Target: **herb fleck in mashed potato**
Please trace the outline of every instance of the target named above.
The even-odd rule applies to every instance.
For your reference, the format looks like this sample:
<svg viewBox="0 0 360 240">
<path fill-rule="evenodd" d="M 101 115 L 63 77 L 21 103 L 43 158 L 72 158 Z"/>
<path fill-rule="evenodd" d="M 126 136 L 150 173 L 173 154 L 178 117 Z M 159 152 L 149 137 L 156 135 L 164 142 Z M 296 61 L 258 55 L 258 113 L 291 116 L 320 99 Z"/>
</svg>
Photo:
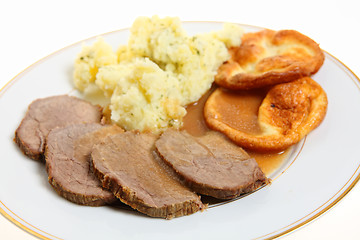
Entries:
<svg viewBox="0 0 360 240">
<path fill-rule="evenodd" d="M 84 46 L 75 62 L 74 79 L 75 86 L 81 91 L 97 86 L 110 100 L 111 120 L 127 130 L 137 129 L 143 131 L 161 132 L 169 127 L 179 128 L 182 124 L 182 119 L 186 112 L 185 106 L 197 100 L 210 88 L 217 70 L 220 65 L 230 57 L 226 48 L 235 45 L 239 45 L 243 30 L 238 26 L 231 24 L 224 24 L 224 28 L 220 31 L 189 36 L 182 27 L 179 19 L 168 17 L 162 19 L 156 16 L 151 18 L 143 17 L 136 19 L 130 31 L 130 37 L 127 45 L 121 45 L 116 52 L 100 37 L 92 46 Z"/>
</svg>

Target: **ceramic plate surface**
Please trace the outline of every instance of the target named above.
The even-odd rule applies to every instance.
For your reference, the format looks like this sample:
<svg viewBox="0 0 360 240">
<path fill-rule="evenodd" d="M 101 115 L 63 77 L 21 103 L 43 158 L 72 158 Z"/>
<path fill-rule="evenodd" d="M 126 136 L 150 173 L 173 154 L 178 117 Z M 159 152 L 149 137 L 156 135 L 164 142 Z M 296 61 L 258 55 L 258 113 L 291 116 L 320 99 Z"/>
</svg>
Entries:
<svg viewBox="0 0 360 240">
<path fill-rule="evenodd" d="M 194 239 L 240 239 L 273 238 L 287 233 L 309 222 L 325 212 L 345 196 L 358 181 L 360 161 L 357 151 L 358 147 L 358 134 L 360 130 L 360 92 L 359 80 L 351 71 L 332 55 L 325 53 L 326 58 L 323 67 L 313 77 L 324 89 L 328 96 L 329 103 L 327 115 L 323 123 L 304 140 L 293 148 L 288 158 L 282 166 L 269 177 L 275 179 L 272 184 L 242 198 L 210 208 L 204 212 L 170 220 L 150 218 L 136 212 L 114 207 L 87 207 L 74 204 L 58 196 L 49 184 L 44 165 L 25 157 L 13 142 L 14 132 L 23 117 L 30 102 L 38 98 L 61 94 L 76 94 L 72 84 L 72 73 L 74 60 L 83 43 L 77 43 L 56 52 L 37 62 L 12 79 L 0 92 L 0 108 L 2 115 L 0 130 L 1 158 L 0 191 L 0 210 L 3 215 L 23 229 L 40 238 L 47 239 Z M 185 22 L 184 26 L 188 33 L 192 34 L 220 29 L 223 24 L 210 22 Z M 130 31 L 126 29 L 102 35 L 115 49 L 121 44 L 126 44 Z M 261 28 L 243 25 L 246 31 L 255 31 Z M 83 42 L 90 44 L 96 39 L 92 38 Z"/>
</svg>

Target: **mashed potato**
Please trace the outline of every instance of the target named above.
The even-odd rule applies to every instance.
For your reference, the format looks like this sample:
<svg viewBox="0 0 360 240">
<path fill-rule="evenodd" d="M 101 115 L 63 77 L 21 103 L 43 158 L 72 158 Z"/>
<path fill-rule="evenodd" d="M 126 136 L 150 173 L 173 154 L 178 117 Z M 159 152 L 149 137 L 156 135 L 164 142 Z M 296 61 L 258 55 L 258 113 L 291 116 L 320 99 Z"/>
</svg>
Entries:
<svg viewBox="0 0 360 240">
<path fill-rule="evenodd" d="M 117 64 L 117 56 L 113 51 L 111 46 L 105 42 L 101 37 L 91 46 L 84 46 L 81 52 L 75 62 L 74 79 L 75 86 L 81 91 L 84 91 L 90 84 L 95 82 L 96 76 L 98 69 L 104 66 L 113 64 Z"/>
<path fill-rule="evenodd" d="M 178 128 L 182 126 L 182 118 L 186 114 L 185 105 L 198 100 L 212 85 L 217 68 L 230 57 L 226 48 L 233 45 L 239 45 L 243 30 L 235 24 L 225 24 L 222 30 L 215 32 L 190 36 L 184 31 L 178 18 L 160 18 L 155 16 L 151 18 L 143 17 L 136 19 L 130 31 L 130 37 L 127 45 L 121 45 L 115 53 L 101 38 L 91 46 L 84 47 L 75 63 L 74 80 L 75 86 L 81 91 L 94 84 L 110 99 L 111 120 L 127 130 L 137 129 L 143 131 L 161 132 L 169 127 Z"/>
</svg>

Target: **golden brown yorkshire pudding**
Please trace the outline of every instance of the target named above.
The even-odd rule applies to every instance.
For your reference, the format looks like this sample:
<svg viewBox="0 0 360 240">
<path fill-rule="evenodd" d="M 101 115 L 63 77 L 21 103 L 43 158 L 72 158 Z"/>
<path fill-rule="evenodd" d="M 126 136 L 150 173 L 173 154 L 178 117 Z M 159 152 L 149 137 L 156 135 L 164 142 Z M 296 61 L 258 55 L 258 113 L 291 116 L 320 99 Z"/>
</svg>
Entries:
<svg viewBox="0 0 360 240">
<path fill-rule="evenodd" d="M 316 42 L 304 35 L 294 30 L 285 30 L 275 31 L 266 29 L 258 32 L 247 33 L 243 35 L 241 46 L 229 48 L 231 59 L 219 67 L 218 72 L 215 78 L 215 82 L 219 85 L 225 88 L 235 90 L 243 90 L 263 87 L 292 81 L 305 76 L 309 76 L 317 72 L 322 65 L 324 60 L 324 54 Z"/>
<path fill-rule="evenodd" d="M 227 94 L 227 90 L 220 88 L 216 89 L 208 99 L 204 108 L 204 116 L 209 127 L 223 133 L 240 146 L 249 149 L 262 152 L 269 151 L 281 151 L 298 142 L 306 135 L 320 124 L 325 117 L 328 103 L 326 94 L 319 84 L 307 76 L 292 82 L 276 85 L 268 91 L 259 108 L 257 117 L 254 121 L 258 124 L 249 128 L 239 128 L 232 122 L 238 119 L 229 119 L 225 113 L 227 108 L 234 108 L 231 105 L 233 101 L 223 101 Z M 233 113 L 238 110 L 232 110 Z"/>
</svg>

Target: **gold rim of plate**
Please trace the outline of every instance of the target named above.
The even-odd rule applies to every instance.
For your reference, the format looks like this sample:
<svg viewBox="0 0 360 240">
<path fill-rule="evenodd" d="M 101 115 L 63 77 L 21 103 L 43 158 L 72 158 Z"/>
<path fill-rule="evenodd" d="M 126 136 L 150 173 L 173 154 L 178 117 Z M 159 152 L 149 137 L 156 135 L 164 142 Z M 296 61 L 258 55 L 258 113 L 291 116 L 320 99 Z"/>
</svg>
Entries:
<svg viewBox="0 0 360 240">
<path fill-rule="evenodd" d="M 275 230 L 265 235 L 255 238 L 258 239 L 274 239 L 285 235 L 311 222 L 329 210 L 333 207 L 350 192 L 360 179 L 360 162 L 355 171 L 344 185 L 327 201 L 310 213 L 280 229 Z M 7 219 L 21 229 L 38 238 L 46 240 L 51 239 L 61 239 L 34 226 L 27 222 L 12 211 L 0 200 L 0 213 Z M 123 28 L 117 30 L 97 35 L 84 39 L 62 48 L 46 56 L 35 62 L 20 72 L 3 86 L 0 90 L 0 97 L 2 97 L 9 88 L 26 72 L 30 70 L 37 65 L 48 58 L 57 54 L 66 49 L 85 41 L 94 39 L 97 37 L 128 30 L 131 28 Z M 352 70 L 341 61 L 329 53 L 323 50 L 328 56 L 327 59 L 332 61 L 340 67 L 349 77 L 355 84 L 360 91 L 360 85 L 359 87 L 360 80 Z M 305 144 L 304 140 L 301 146 L 292 162 L 277 176 L 273 180 L 273 181 L 277 179 L 293 164 L 300 154 Z M 224 23 L 217 21 L 183 21 L 183 23 Z M 245 24 L 235 23 L 246 27 L 261 29 L 265 29 L 262 27 Z M 317 213 L 315 213 L 323 207 L 327 206 Z M 225 203 L 229 203 L 236 200 L 233 200 Z M 235 199 L 237 200 L 242 197 Z M 340 192 L 341 194 L 337 196 Z M 220 204 L 219 206 L 224 204 Z"/>
</svg>

